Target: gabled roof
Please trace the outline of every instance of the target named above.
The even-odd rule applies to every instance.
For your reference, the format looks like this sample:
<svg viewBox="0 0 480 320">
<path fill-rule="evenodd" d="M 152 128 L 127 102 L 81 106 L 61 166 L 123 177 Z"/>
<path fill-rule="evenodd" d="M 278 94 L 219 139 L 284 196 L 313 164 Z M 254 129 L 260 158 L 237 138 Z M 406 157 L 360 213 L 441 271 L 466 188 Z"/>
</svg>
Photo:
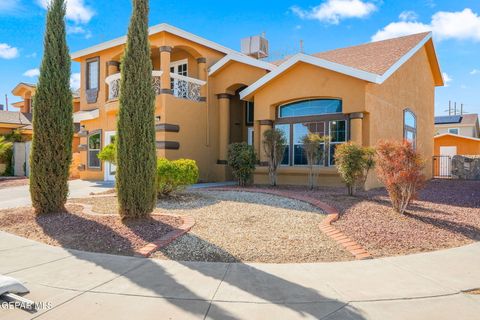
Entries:
<svg viewBox="0 0 480 320">
<path fill-rule="evenodd" d="M 238 53 L 233 50 L 201 37 L 178 28 L 165 23 L 161 23 L 163 24 L 156 25 L 149 28 L 149 35 L 159 33 L 164 31 L 178 36 L 191 41 L 197 43 L 201 44 L 205 46 L 226 54 L 233 53 Z M 121 45 L 125 44 L 127 39 L 127 35 L 105 42 L 93 46 L 88 48 L 77 51 L 71 54 L 71 58 L 74 60 L 87 55 Z"/>
<path fill-rule="evenodd" d="M 26 83 L 24 82 L 20 82 L 11 90 L 12 94 L 16 96 L 20 96 L 21 94 L 22 89 L 25 90 L 37 89 L 35 84 Z"/>
<path fill-rule="evenodd" d="M 429 55 L 430 62 L 434 75 L 439 76 L 435 81 L 435 85 L 439 86 L 443 86 L 443 81 L 438 63 L 434 51 L 431 32 L 428 32 L 370 43 L 309 55 L 301 53 L 293 56 L 282 62 L 278 68 L 258 80 L 247 88 L 240 92 L 240 98 L 243 99 L 250 95 L 265 84 L 296 64 L 300 62 L 306 63 L 357 78 L 366 81 L 378 84 L 382 83 L 387 79 L 417 52 L 425 45 L 429 43 L 431 52 Z"/>
<path fill-rule="evenodd" d="M 209 76 L 213 75 L 220 70 L 231 61 L 235 61 L 263 69 L 270 71 L 276 69 L 276 65 L 268 62 L 256 59 L 246 55 L 238 53 L 230 53 L 211 66 L 209 70 Z"/>
</svg>

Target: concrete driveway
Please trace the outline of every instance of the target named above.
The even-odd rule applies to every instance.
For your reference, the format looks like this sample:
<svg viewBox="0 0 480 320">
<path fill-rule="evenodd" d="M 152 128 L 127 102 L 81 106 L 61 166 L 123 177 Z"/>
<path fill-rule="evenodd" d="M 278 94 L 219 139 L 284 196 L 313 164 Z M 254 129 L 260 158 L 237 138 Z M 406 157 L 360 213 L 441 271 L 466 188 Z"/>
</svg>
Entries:
<svg viewBox="0 0 480 320">
<path fill-rule="evenodd" d="M 29 185 L 13 187 L 0 190 L 0 209 L 12 208 L 26 206 L 30 206 L 31 204 L 29 189 Z M 69 192 L 70 190 L 69 198 L 83 197 L 88 196 L 91 192 L 98 193 L 113 188 L 114 184 L 113 182 L 95 181 L 71 180 L 69 183 Z"/>
<path fill-rule="evenodd" d="M 5 233 L 0 231 L 0 273 L 22 280 L 31 291 L 26 297 L 38 302 L 49 302 L 52 308 L 30 313 L 20 310 L 0 310 L 0 319 L 250 319 L 368 319 L 383 320 L 410 319 L 440 319 L 478 320 L 480 312 L 480 296 L 467 294 L 462 291 L 480 287 L 480 243 L 437 252 L 372 260 L 332 263 L 292 264 L 262 264 L 177 262 L 91 253 L 52 247 Z"/>
</svg>

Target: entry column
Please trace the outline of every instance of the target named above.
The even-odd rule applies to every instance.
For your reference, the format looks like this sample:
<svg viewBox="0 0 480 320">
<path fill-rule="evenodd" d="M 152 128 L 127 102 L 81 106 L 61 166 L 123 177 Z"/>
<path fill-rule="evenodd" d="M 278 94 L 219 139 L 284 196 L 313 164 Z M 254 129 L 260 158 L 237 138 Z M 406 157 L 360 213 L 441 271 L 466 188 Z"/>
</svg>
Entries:
<svg viewBox="0 0 480 320">
<path fill-rule="evenodd" d="M 171 55 L 172 47 L 170 46 L 161 46 L 160 48 L 159 46 L 160 56 L 160 61 L 161 69 L 163 72 L 161 78 L 161 86 L 160 93 L 163 94 L 172 94 L 170 74 L 170 69 Z"/>
<path fill-rule="evenodd" d="M 217 163 L 220 164 L 227 164 L 228 147 L 230 140 L 230 101 L 233 95 L 226 93 L 217 94 L 218 103 L 219 107 L 219 151 Z"/>
<path fill-rule="evenodd" d="M 264 134 L 267 130 L 272 129 L 273 125 L 273 120 L 267 119 L 263 120 L 259 120 L 259 136 L 260 140 L 259 147 L 259 156 L 260 166 L 264 166 L 268 165 L 268 158 L 262 145 L 263 144 L 263 140 Z"/>
<path fill-rule="evenodd" d="M 350 140 L 360 146 L 364 145 L 363 144 L 363 121 L 364 115 L 361 111 L 357 113 L 352 113 L 349 115 L 350 123 Z"/>
<path fill-rule="evenodd" d="M 206 62 L 207 62 L 206 58 L 202 57 L 198 58 L 197 57 L 198 70 L 198 74 L 199 80 L 206 81 L 207 81 L 207 71 Z M 207 91 L 207 87 L 208 86 L 204 85 L 200 87 L 200 101 L 206 101 Z"/>
</svg>

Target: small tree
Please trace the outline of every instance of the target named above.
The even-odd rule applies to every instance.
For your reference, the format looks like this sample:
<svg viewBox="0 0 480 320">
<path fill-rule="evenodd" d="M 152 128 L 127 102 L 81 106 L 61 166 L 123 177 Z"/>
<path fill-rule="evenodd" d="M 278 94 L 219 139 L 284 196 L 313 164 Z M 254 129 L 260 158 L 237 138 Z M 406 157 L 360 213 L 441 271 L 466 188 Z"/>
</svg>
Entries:
<svg viewBox="0 0 480 320">
<path fill-rule="evenodd" d="M 117 163 L 116 159 L 117 149 L 115 141 L 114 143 L 111 143 L 106 146 L 99 152 L 97 156 L 100 160 L 105 161 L 107 161 L 113 164 L 115 164 Z"/>
<path fill-rule="evenodd" d="M 394 209 L 399 213 L 403 214 L 406 210 L 411 201 L 415 198 L 418 191 L 423 185 L 426 179 L 423 172 L 425 162 L 413 147 L 411 143 L 406 141 L 402 142 L 394 141 L 381 141 L 376 148 L 376 171 L 379 178 L 384 184 L 387 190 Z"/>
<path fill-rule="evenodd" d="M 252 179 L 253 173 L 255 169 L 257 158 L 253 147 L 244 142 L 240 143 L 233 143 L 229 145 L 228 152 L 228 165 L 232 168 L 233 176 L 237 179 L 240 186 L 244 186 L 248 184 Z"/>
<path fill-rule="evenodd" d="M 327 144 L 330 140 L 328 136 L 321 136 L 313 133 L 309 133 L 301 138 L 303 149 L 305 153 L 309 170 L 308 180 L 309 188 L 313 189 L 315 182 L 315 173 L 314 166 L 319 165 L 321 160 L 324 156 L 324 152 L 321 147 L 322 142 L 323 143 Z M 326 151 L 327 146 L 325 146 Z"/>
<path fill-rule="evenodd" d="M 119 213 L 122 218 L 130 218 L 145 217 L 151 213 L 156 203 L 156 149 L 155 126 L 155 95 L 152 83 L 152 73 L 151 50 L 148 37 L 149 0 L 133 0 L 133 10 L 128 31 L 126 47 L 121 66 L 121 73 L 119 107 L 116 138 L 117 144 L 117 160 L 116 183 L 118 193 Z"/>
<path fill-rule="evenodd" d="M 30 181 L 30 192 L 33 206 L 37 214 L 55 213 L 64 210 L 64 206 L 67 199 L 69 171 L 72 157 L 73 121 L 72 95 L 69 84 L 71 61 L 66 40 L 66 28 L 65 23 L 66 5 L 64 0 L 54 0 L 49 2 L 44 40 L 44 51 L 36 93 L 34 97 L 33 124 L 34 131 L 30 159 L 31 168 Z"/>
<path fill-rule="evenodd" d="M 262 144 L 268 160 L 268 168 L 270 183 L 273 187 L 277 185 L 277 169 L 281 162 L 283 158 L 287 142 L 286 138 L 283 131 L 274 128 L 266 130 L 263 134 L 263 139 Z"/>
<path fill-rule="evenodd" d="M 352 142 L 348 142 L 337 146 L 335 152 L 335 164 L 342 179 L 345 183 L 348 191 L 348 195 L 354 195 L 355 187 L 360 184 L 364 184 L 369 171 L 374 167 L 374 154 L 375 152 L 373 148 L 360 146 Z"/>
</svg>

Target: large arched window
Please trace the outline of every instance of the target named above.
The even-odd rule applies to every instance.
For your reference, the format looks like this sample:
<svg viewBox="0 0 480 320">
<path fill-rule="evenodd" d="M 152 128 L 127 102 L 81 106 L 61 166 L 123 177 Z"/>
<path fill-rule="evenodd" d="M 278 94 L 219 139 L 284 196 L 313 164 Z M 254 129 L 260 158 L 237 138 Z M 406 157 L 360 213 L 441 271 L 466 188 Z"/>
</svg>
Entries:
<svg viewBox="0 0 480 320">
<path fill-rule="evenodd" d="M 313 99 L 311 100 L 306 100 L 298 101 L 280 106 L 279 111 L 278 117 L 281 118 L 293 117 L 323 115 L 326 114 L 342 113 L 342 101 L 338 99 Z"/>
<path fill-rule="evenodd" d="M 284 156 L 282 161 L 282 165 L 298 166 L 307 165 L 307 160 L 302 141 L 302 137 L 309 133 L 314 133 L 323 136 L 330 136 L 331 140 L 330 147 L 321 146 L 323 156 L 317 164 L 326 166 L 334 164 L 334 154 L 336 145 L 347 141 L 348 135 L 347 129 L 348 125 L 346 116 L 342 112 L 342 100 L 338 99 L 309 99 L 286 104 L 279 106 L 275 126 L 279 130 L 283 131 L 287 140 L 287 144 Z"/>
<path fill-rule="evenodd" d="M 412 143 L 412 144 L 414 148 L 416 147 L 417 127 L 416 117 L 414 113 L 409 109 L 405 109 L 404 112 L 404 139 Z"/>
</svg>

